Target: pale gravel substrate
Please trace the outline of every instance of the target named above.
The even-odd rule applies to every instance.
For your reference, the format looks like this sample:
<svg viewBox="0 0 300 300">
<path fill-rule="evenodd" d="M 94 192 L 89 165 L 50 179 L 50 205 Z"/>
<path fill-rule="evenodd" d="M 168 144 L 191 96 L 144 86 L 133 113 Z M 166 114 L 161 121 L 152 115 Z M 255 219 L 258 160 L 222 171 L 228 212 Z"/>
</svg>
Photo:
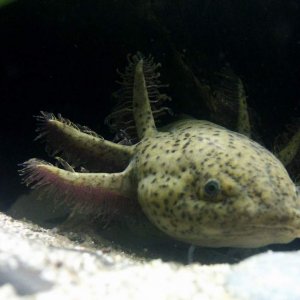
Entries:
<svg viewBox="0 0 300 300">
<path fill-rule="evenodd" d="M 280 300 L 289 300 L 300 299 L 300 290 L 297 283 L 300 277 L 300 252 L 280 253 L 265 253 L 250 258 L 236 265 L 213 265 L 209 266 L 194 264 L 186 266 L 173 263 L 165 263 L 159 260 L 144 262 L 136 261 L 122 253 L 113 252 L 105 253 L 100 249 L 86 248 L 80 247 L 66 238 L 53 232 L 28 223 L 14 220 L 0 213 L 0 282 L 11 282 L 0 286 L 0 299 L 98 299 L 173 299 L 218 299 L 263 300 L 267 299 Z"/>
</svg>

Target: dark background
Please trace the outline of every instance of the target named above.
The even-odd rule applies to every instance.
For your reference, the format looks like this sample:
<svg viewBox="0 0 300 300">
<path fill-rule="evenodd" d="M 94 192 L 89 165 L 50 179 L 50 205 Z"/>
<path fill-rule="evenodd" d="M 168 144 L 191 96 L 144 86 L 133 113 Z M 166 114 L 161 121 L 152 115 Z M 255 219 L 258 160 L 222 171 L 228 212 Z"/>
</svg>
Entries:
<svg viewBox="0 0 300 300">
<path fill-rule="evenodd" d="M 261 120 L 257 126 L 266 145 L 271 147 L 275 137 L 299 116 L 300 85 L 300 3 L 295 0 L 269 1 L 265 0 L 249 1 L 217 0 L 153 1 L 116 1 L 110 0 L 36 1 L 16 1 L 0 10 L 0 179 L 0 208 L 5 209 L 26 189 L 21 186 L 17 171 L 17 164 L 33 157 L 46 158 L 41 144 L 33 141 L 35 134 L 35 120 L 31 117 L 41 110 L 58 113 L 80 124 L 87 126 L 109 138 L 113 136 L 102 121 L 114 105 L 111 94 L 118 89 L 116 69 L 123 70 L 126 64 L 126 55 L 140 50 L 146 55 L 150 53 L 163 64 L 161 71 L 164 81 L 170 83 L 168 94 L 174 99 L 170 105 L 175 111 L 205 118 L 200 108 L 199 100 L 193 96 L 192 88 L 175 76 L 172 64 L 169 59 L 172 47 L 190 57 L 191 65 L 196 69 L 213 69 L 229 63 L 245 84 L 249 104 Z M 187 94 L 191 101 L 186 101 Z"/>
</svg>

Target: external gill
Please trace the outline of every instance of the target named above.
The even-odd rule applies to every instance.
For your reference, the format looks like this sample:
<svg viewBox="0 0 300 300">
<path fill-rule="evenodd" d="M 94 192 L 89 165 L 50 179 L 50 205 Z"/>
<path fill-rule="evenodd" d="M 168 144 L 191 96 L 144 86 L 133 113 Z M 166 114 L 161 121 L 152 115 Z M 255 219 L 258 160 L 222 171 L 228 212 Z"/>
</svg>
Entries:
<svg viewBox="0 0 300 300">
<path fill-rule="evenodd" d="M 133 112 L 138 136 L 139 140 L 146 136 L 151 136 L 155 134 L 156 130 L 155 122 L 153 116 L 151 109 L 149 98 L 144 75 L 143 70 L 143 60 L 140 60 L 136 66 L 134 79 L 133 100 Z"/>
<path fill-rule="evenodd" d="M 225 67 L 215 74 L 215 83 L 212 84 L 213 91 L 213 96 L 209 98 L 210 100 L 210 106 L 214 108 L 214 113 L 220 114 L 224 114 L 225 109 L 229 110 L 228 113 L 233 111 L 237 111 L 238 118 L 236 124 L 235 124 L 238 132 L 247 136 L 251 138 L 251 127 L 245 90 L 242 80 L 236 75 L 230 67 Z"/>
<path fill-rule="evenodd" d="M 286 166 L 290 164 L 296 157 L 299 152 L 300 146 L 300 129 L 299 127 L 296 131 L 288 141 L 287 140 L 284 147 L 280 147 L 281 149 L 275 153 L 275 154 L 282 163 Z M 284 137 L 281 139 L 285 139 Z M 296 174 L 299 175 L 300 175 L 300 174 Z"/>
<path fill-rule="evenodd" d="M 57 205 L 64 203 L 83 214 L 89 214 L 96 217 L 101 216 L 104 218 L 109 218 L 116 214 L 128 209 L 132 197 L 133 198 L 129 174 L 130 170 L 128 167 L 124 172 L 111 174 L 105 173 L 80 173 L 64 170 L 56 167 L 51 164 L 41 160 L 35 159 L 31 159 L 21 165 L 24 167 L 19 172 L 23 179 L 23 183 L 39 192 L 41 197 L 45 196 L 53 198 Z"/>
<path fill-rule="evenodd" d="M 86 168 L 91 171 L 114 172 L 124 170 L 128 164 L 133 153 L 133 148 L 130 146 L 122 145 L 113 143 L 104 139 L 86 127 L 84 126 L 77 125 L 68 120 L 61 117 L 60 114 L 57 118 L 52 114 L 45 112 L 41 112 L 41 115 L 36 117 L 38 124 L 37 132 L 40 133 L 35 140 L 44 140 L 46 143 L 46 149 L 49 155 L 54 156 L 58 155 L 76 167 L 81 166 Z"/>
<path fill-rule="evenodd" d="M 147 95 L 154 118 L 157 124 L 159 122 L 159 118 L 168 112 L 171 113 L 170 109 L 162 105 L 171 98 L 160 92 L 160 88 L 164 88 L 169 85 L 162 84 L 159 79 L 160 75 L 156 70 L 162 66 L 158 63 L 155 63 L 152 56 L 146 58 L 139 52 L 135 55 L 130 55 L 127 57 L 128 63 L 124 73 L 118 72 L 121 78 L 122 79 L 118 82 L 122 87 L 112 95 L 118 99 L 118 103 L 111 114 L 106 117 L 105 122 L 112 130 L 118 134 L 118 132 L 123 131 L 133 142 L 137 141 L 139 127 L 135 123 L 134 115 L 133 101 L 132 101 L 134 93 L 136 93 L 135 89 L 136 85 L 134 82 L 136 79 L 136 68 L 139 62 L 143 61 L 142 66 L 142 70 L 145 83 L 145 88 L 147 92 Z"/>
</svg>

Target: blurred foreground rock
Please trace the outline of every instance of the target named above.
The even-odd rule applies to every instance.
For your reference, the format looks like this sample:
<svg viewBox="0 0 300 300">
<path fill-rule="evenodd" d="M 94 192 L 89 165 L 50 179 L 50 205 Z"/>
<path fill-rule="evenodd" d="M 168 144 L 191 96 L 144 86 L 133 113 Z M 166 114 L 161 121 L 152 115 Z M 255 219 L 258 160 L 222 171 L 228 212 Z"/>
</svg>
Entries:
<svg viewBox="0 0 300 300">
<path fill-rule="evenodd" d="M 91 245 L 84 247 L 58 234 L 53 230 L 45 230 L 36 225 L 14 220 L 4 214 L 0 214 L 0 299 L 131 299 L 239 299 L 243 300 L 254 299 L 262 300 L 267 299 L 279 300 L 290 299 L 300 299 L 300 288 L 297 283 L 300 277 L 300 252 L 274 253 L 270 252 L 254 256 L 236 265 L 223 264 L 206 266 L 198 264 L 186 265 L 162 262 L 161 260 L 139 261 L 122 253 L 97 246 L 97 249 Z"/>
</svg>

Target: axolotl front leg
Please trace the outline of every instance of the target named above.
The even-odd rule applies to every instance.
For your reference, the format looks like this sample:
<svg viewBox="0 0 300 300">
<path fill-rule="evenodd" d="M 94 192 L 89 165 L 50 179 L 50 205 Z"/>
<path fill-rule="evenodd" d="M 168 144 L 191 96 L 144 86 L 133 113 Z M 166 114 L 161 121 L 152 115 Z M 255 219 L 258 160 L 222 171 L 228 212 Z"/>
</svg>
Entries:
<svg viewBox="0 0 300 300">
<path fill-rule="evenodd" d="M 37 159 L 31 159 L 23 164 L 23 169 L 19 171 L 23 177 L 23 181 L 26 185 L 38 190 L 40 196 L 46 195 L 54 200 L 57 205 L 64 203 L 80 213 L 98 216 L 101 215 L 110 216 L 123 209 L 127 209 L 134 198 L 129 175 L 131 171 L 129 164 L 133 151 L 133 146 L 127 146 L 113 143 L 104 139 L 85 127 L 76 125 L 61 117 L 56 118 L 53 114 L 43 113 L 38 118 L 40 126 L 38 129 L 39 135 L 37 139 L 45 139 L 48 148 L 53 149 L 50 154 L 53 156 L 62 156 L 57 158 L 58 162 L 62 165 L 63 169 L 41 160 Z M 79 167 L 84 167 L 84 172 L 76 172 L 72 166 Z M 111 173 L 103 173 L 103 171 L 115 171 Z M 92 173 L 99 170 L 101 173 Z"/>
</svg>

